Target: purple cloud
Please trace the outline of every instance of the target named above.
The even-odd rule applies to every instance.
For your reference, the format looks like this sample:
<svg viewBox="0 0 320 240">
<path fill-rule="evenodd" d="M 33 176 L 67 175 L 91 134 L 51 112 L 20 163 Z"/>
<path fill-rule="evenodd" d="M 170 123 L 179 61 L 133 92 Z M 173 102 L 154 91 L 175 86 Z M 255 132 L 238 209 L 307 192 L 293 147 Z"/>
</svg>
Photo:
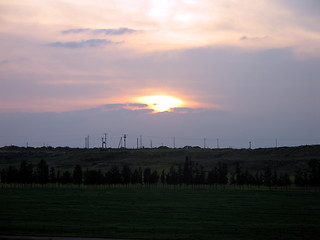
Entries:
<svg viewBox="0 0 320 240">
<path fill-rule="evenodd" d="M 106 45 L 115 44 L 119 44 L 123 42 L 114 42 L 110 40 L 104 39 L 90 39 L 88 40 L 79 41 L 63 42 L 55 42 L 48 44 L 48 46 L 55 47 L 67 48 L 74 49 L 89 47 L 92 48 L 102 47 Z"/>
</svg>

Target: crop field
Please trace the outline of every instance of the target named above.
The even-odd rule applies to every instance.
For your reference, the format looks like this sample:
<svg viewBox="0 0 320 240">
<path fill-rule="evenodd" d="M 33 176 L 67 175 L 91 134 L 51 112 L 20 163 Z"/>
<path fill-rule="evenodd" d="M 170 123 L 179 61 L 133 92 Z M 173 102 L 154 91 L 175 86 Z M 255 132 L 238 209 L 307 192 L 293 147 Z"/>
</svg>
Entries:
<svg viewBox="0 0 320 240">
<path fill-rule="evenodd" d="M 109 186 L 49 187 L 13 186 L 15 187 L 0 188 L 0 231 L 2 235 L 57 236 L 92 237 L 146 239 L 309 239 L 316 239 L 320 234 L 320 192 L 300 191 L 270 191 L 219 189 L 207 187 L 147 187 L 120 186 L 114 187 Z"/>
</svg>

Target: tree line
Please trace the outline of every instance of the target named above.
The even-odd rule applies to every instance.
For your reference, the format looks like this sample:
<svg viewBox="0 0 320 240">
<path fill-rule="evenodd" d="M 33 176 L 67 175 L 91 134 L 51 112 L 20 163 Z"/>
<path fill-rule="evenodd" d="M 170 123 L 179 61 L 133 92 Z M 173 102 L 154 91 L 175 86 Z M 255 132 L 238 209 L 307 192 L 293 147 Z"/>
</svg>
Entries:
<svg viewBox="0 0 320 240">
<path fill-rule="evenodd" d="M 160 180 L 157 171 L 153 171 L 149 168 L 141 169 L 141 168 L 133 170 L 127 165 L 123 166 L 121 170 L 115 166 L 105 173 L 100 170 L 90 170 L 88 169 L 84 171 L 80 165 L 76 165 L 72 171 L 67 170 L 63 171 L 58 170 L 53 167 L 49 167 L 45 160 L 41 160 L 36 166 L 34 166 L 26 161 L 22 161 L 19 168 L 10 166 L 1 170 L 1 183 L 17 183 L 28 184 L 32 183 L 43 184 L 51 183 L 68 184 L 143 184 L 141 183 L 150 184 L 156 184 Z"/>
<path fill-rule="evenodd" d="M 148 168 L 131 169 L 127 164 L 120 168 L 115 166 L 105 172 L 98 170 L 83 169 L 80 165 L 76 165 L 72 171 L 61 171 L 53 167 L 49 167 L 45 160 L 40 160 L 38 164 L 34 165 L 26 161 L 22 161 L 19 168 L 10 166 L 1 170 L 0 179 L 1 183 L 14 183 L 29 184 L 33 183 L 42 184 L 52 183 L 65 184 L 86 184 L 90 185 L 103 184 L 160 184 L 177 185 L 181 184 L 192 185 L 224 185 L 228 184 L 233 185 L 273 186 L 288 186 L 293 183 L 298 186 L 320 186 L 320 162 L 317 160 L 310 160 L 307 169 L 296 171 L 293 182 L 287 173 L 279 173 L 268 167 L 263 171 L 258 171 L 253 173 L 243 169 L 239 161 L 231 171 L 226 163 L 217 162 L 217 165 L 208 171 L 201 165 L 193 161 L 186 157 L 184 163 L 175 166 L 171 166 L 168 171 L 162 170 L 160 174 L 155 170 Z"/>
<path fill-rule="evenodd" d="M 320 161 L 315 159 L 313 159 L 308 162 L 308 169 L 307 171 L 301 170 L 297 170 L 295 174 L 295 181 L 294 181 L 297 186 L 320 186 Z"/>
<path fill-rule="evenodd" d="M 186 159 L 183 165 L 177 165 L 179 167 L 171 166 L 169 172 L 165 175 L 167 184 L 192 184 L 196 185 L 200 184 L 217 185 L 224 185 L 228 184 L 233 185 L 245 185 L 262 186 L 260 185 L 269 186 L 288 186 L 292 184 L 289 175 L 285 173 L 283 174 L 278 174 L 277 171 L 271 171 L 271 167 L 267 167 L 264 171 L 258 171 L 253 174 L 247 170 L 243 170 L 241 164 L 237 162 L 234 171 L 229 171 L 228 165 L 225 163 L 218 162 L 217 166 L 209 171 L 204 171 L 204 167 L 186 158 Z"/>
</svg>

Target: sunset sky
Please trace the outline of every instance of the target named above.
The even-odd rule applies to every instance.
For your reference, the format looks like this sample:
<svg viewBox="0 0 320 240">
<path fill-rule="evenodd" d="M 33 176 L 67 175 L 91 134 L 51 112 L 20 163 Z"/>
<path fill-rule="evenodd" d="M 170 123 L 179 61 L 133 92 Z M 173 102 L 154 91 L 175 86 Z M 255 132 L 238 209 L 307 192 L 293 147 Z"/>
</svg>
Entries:
<svg viewBox="0 0 320 240">
<path fill-rule="evenodd" d="M 127 134 L 127 147 L 136 147 L 138 138 L 144 147 L 172 146 L 181 147 L 188 145 L 206 147 L 227 147 L 246 148 L 251 140 L 253 147 L 274 147 L 276 143 L 280 146 L 320 144 L 320 0 L 111 0 L 0 0 L 0 146 L 12 145 L 25 146 L 60 146 L 83 147 L 85 137 L 90 135 L 90 147 L 99 147 L 104 133 L 108 133 L 108 146 L 117 148 L 122 134 Z"/>
</svg>

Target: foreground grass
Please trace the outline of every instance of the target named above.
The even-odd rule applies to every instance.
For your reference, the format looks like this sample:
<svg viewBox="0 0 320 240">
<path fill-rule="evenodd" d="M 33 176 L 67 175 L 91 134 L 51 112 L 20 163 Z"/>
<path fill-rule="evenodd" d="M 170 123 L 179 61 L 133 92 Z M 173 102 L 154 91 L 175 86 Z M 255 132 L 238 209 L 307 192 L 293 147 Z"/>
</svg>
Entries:
<svg viewBox="0 0 320 240">
<path fill-rule="evenodd" d="M 203 189 L 137 188 L 55 188 L 2 188 L 0 192 L 0 231 L 2 235 L 76 236 L 87 237 L 133 238 L 138 239 L 316 239 L 320 234 L 320 192 L 251 191 Z"/>
</svg>

